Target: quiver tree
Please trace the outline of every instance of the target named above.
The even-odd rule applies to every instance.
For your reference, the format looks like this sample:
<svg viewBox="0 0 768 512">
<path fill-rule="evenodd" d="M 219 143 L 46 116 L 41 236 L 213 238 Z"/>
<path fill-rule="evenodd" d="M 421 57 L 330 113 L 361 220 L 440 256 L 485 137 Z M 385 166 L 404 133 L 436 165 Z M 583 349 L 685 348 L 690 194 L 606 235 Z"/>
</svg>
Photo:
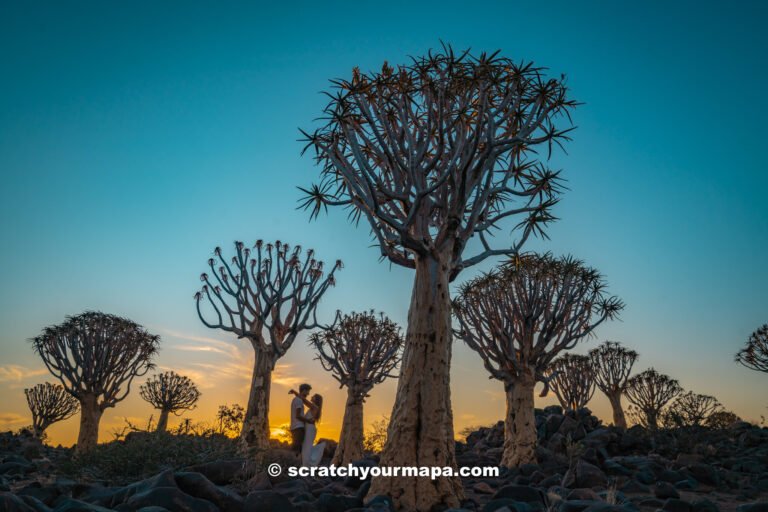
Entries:
<svg viewBox="0 0 768 512">
<path fill-rule="evenodd" d="M 606 320 L 615 318 L 624 306 L 619 299 L 606 293 L 604 280 L 599 272 L 570 257 L 554 258 L 550 255 L 527 254 L 516 258 L 500 268 L 465 284 L 452 305 L 459 327 L 457 333 L 481 358 L 491 377 L 503 381 L 506 393 L 507 407 L 502 465 L 512 467 L 535 461 L 536 434 L 534 412 L 534 387 L 537 381 L 546 383 L 542 395 L 547 394 L 549 381 L 546 372 L 555 357 L 561 352 L 572 349 L 578 342 L 591 335 L 597 326 Z"/>
<path fill-rule="evenodd" d="M 625 348 L 620 343 L 607 341 L 589 352 L 593 371 L 597 387 L 607 396 L 611 405 L 613 414 L 613 424 L 617 427 L 625 429 L 627 424 L 620 398 L 626 389 L 632 368 L 639 356 L 637 352 Z"/>
<path fill-rule="evenodd" d="M 568 115 L 575 103 L 568 98 L 564 79 L 547 78 L 539 68 L 500 57 L 497 53 L 472 56 L 467 52 L 457 55 L 448 47 L 395 68 L 385 63 L 380 72 L 364 73 L 355 68 L 350 79 L 335 79 L 321 127 L 304 136 L 322 168 L 320 183 L 305 190 L 304 206 L 311 209 L 313 218 L 329 206 L 347 207 L 352 220 L 366 219 L 383 258 L 415 271 L 400 379 L 381 462 L 383 466 L 416 466 L 456 467 L 449 380 L 451 353 L 451 310 L 448 284 L 464 269 L 493 256 L 515 254 L 532 234 L 542 234 L 559 195 L 558 172 L 549 169 L 539 156 L 565 140 L 571 124 Z M 389 494 L 400 508 L 427 510 L 437 503 L 457 507 L 463 492 L 458 478 L 427 479 L 411 476 L 372 479 L 371 494 Z M 517 237 L 492 248 L 489 238 L 495 229 L 508 222 Z M 479 243 L 477 253 L 465 254 L 466 243 L 475 236 Z"/>
<path fill-rule="evenodd" d="M 715 413 L 723 408 L 716 398 L 712 396 L 699 394 L 689 391 L 679 395 L 668 407 L 663 414 L 665 426 L 673 428 L 676 427 L 697 427 L 708 425 L 710 417 Z"/>
<path fill-rule="evenodd" d="M 567 410 L 577 410 L 585 406 L 594 395 L 595 387 L 595 381 L 589 357 L 585 356 L 566 353 L 553 361 L 545 375 L 546 380 L 558 399 L 562 407 Z"/>
<path fill-rule="evenodd" d="M 207 327 L 233 333 L 239 338 L 247 338 L 254 350 L 254 364 L 248 402 L 240 435 L 242 449 L 267 450 L 270 432 L 268 418 L 271 378 L 277 360 L 287 353 L 300 331 L 317 327 L 316 309 L 322 296 L 335 282 L 335 273 L 343 265 L 338 259 L 327 274 L 324 263 L 316 259 L 312 249 L 303 253 L 300 246 L 291 247 L 277 240 L 274 244 L 258 240 L 251 250 L 241 242 L 235 242 L 235 254 L 230 258 L 225 257 L 218 246 L 208 261 L 210 272 L 201 274 L 202 288 L 195 296 L 198 316 Z"/>
<path fill-rule="evenodd" d="M 185 376 L 181 376 L 172 371 L 157 374 L 140 386 L 140 396 L 155 408 L 161 410 L 156 430 L 164 433 L 167 429 L 169 413 L 180 415 L 183 411 L 194 409 L 201 394 L 192 380 Z"/>
<path fill-rule="evenodd" d="M 144 375 L 154 367 L 152 360 L 158 349 L 159 337 L 149 333 L 141 326 L 127 319 L 99 312 L 86 312 L 79 315 L 67 317 L 64 323 L 46 328 L 41 334 L 31 340 L 35 349 L 52 375 L 60 380 L 66 391 L 79 401 L 81 418 L 76 450 L 80 454 L 95 448 L 98 441 L 98 430 L 101 417 L 104 411 L 122 401 L 130 392 L 132 382 L 135 377 Z"/>
<path fill-rule="evenodd" d="M 658 428 L 661 411 L 665 405 L 681 393 L 682 389 L 677 380 L 673 379 L 666 375 L 658 373 L 653 367 L 630 378 L 625 392 L 630 402 L 636 407 L 641 416 L 641 423 L 648 428 L 654 430 Z"/>
<path fill-rule="evenodd" d="M 36 437 L 42 437 L 46 429 L 54 423 L 68 419 L 78 412 L 79 406 L 77 399 L 67 392 L 63 386 L 46 382 L 24 390 L 27 402 L 33 418 L 33 431 Z"/>
<path fill-rule="evenodd" d="M 399 354 L 403 344 L 403 340 L 398 326 L 383 314 L 377 316 L 373 312 L 361 313 L 353 313 L 342 317 L 336 326 L 311 336 L 310 341 L 317 351 L 317 357 L 325 370 L 329 371 L 342 387 L 347 387 L 347 401 L 338 445 L 331 464 L 344 465 L 363 458 L 364 431 L 363 426 L 363 406 L 365 399 L 374 386 L 392 376 L 400 360 Z"/>
<path fill-rule="evenodd" d="M 768 324 L 764 324 L 750 335 L 744 347 L 735 355 L 735 361 L 752 370 L 768 373 Z"/>
</svg>

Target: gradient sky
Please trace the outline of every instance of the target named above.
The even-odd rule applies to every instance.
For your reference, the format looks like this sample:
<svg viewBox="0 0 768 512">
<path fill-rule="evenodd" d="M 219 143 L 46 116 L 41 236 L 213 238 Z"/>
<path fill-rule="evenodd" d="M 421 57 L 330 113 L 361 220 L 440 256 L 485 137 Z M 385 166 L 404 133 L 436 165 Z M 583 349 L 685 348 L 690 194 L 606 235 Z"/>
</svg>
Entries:
<svg viewBox="0 0 768 512">
<path fill-rule="evenodd" d="M 686 389 L 717 396 L 726 407 L 753 421 L 765 413 L 768 376 L 736 366 L 732 358 L 752 330 L 768 320 L 768 179 L 764 166 L 767 67 L 766 3 L 662 2 L 481 2 L 321 2 L 274 3 L 34 2 L 0 3 L 0 231 L 3 284 L 0 293 L 0 428 L 16 428 L 30 421 L 21 390 L 49 378 L 26 340 L 67 315 L 95 309 L 130 317 L 164 338 L 158 366 L 188 374 L 201 385 L 203 396 L 193 419 L 211 420 L 219 403 L 246 402 L 252 349 L 224 333 L 208 330 L 196 318 L 193 296 L 214 246 L 229 248 L 234 240 L 279 239 L 315 248 L 320 259 L 342 258 L 346 265 L 323 302 L 320 317 L 330 318 L 332 311 L 375 308 L 404 323 L 413 272 L 379 262 L 366 228 L 348 226 L 344 213 L 336 211 L 310 224 L 306 212 L 296 210 L 299 186 L 311 183 L 318 173 L 309 158 L 301 157 L 298 127 L 310 127 L 322 108 L 329 78 L 349 76 L 353 66 L 376 70 L 384 60 L 397 65 L 446 41 L 458 48 L 495 51 L 567 74 L 573 97 L 585 103 L 573 115 L 578 128 L 566 155 L 556 155 L 553 165 L 562 169 L 570 188 L 555 212 L 562 219 L 549 230 L 551 241 L 531 243 L 527 248 L 573 254 L 601 270 L 627 306 L 620 320 L 606 326 L 576 351 L 585 351 L 605 339 L 618 340 L 641 353 L 637 371 L 652 366 L 679 379 Z M 338 435 L 345 395 L 319 366 L 302 336 L 278 366 L 272 398 L 272 424 L 277 427 L 288 419 L 288 388 L 306 380 L 327 397 L 321 437 Z M 456 428 L 498 421 L 505 412 L 501 383 L 489 380 L 476 355 L 457 341 L 451 374 Z M 143 423 L 152 411 L 135 393 L 103 418 L 102 441 L 127 418 Z M 376 387 L 365 411 L 368 422 L 391 412 L 395 381 Z M 52 442 L 72 443 L 78 423 L 73 419 L 50 428 Z M 604 419 L 609 418 L 607 401 L 598 395 L 590 406 Z M 456 284 L 474 275 L 480 268 L 463 273 Z"/>
</svg>

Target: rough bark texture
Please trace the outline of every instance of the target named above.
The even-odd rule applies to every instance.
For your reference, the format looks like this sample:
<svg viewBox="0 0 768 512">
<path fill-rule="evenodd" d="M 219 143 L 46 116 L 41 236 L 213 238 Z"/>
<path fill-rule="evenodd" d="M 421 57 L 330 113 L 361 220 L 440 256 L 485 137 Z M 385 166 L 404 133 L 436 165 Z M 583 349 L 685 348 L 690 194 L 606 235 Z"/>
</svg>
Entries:
<svg viewBox="0 0 768 512">
<path fill-rule="evenodd" d="M 271 377 L 274 366 L 274 360 L 270 352 L 255 346 L 255 358 L 249 397 L 240 438 L 242 450 L 260 452 L 266 450 L 269 446 L 270 429 L 268 416 L 271 384 Z"/>
<path fill-rule="evenodd" d="M 156 430 L 158 432 L 166 432 L 168 423 L 169 414 L 168 410 L 163 409 L 160 413 Z"/>
<path fill-rule="evenodd" d="M 535 381 L 532 376 L 529 378 L 521 379 L 506 387 L 507 414 L 505 421 L 505 433 L 504 448 L 501 465 L 508 467 L 514 467 L 528 463 L 536 463 L 535 451 L 537 440 L 534 411 L 534 391 Z"/>
<path fill-rule="evenodd" d="M 100 420 L 103 412 L 98 404 L 97 396 L 93 394 L 86 394 L 80 400 L 81 415 L 79 432 L 76 449 L 76 453 L 86 453 L 90 451 L 97 445 Z"/>
<path fill-rule="evenodd" d="M 348 394 L 340 436 L 339 443 L 336 449 L 332 463 L 336 465 L 345 465 L 353 461 L 363 459 L 363 453 L 364 430 L 363 425 L 363 401 L 358 392 L 352 388 L 348 388 Z"/>
<path fill-rule="evenodd" d="M 625 430 L 627 426 L 625 417 L 621 403 L 621 392 L 619 392 L 614 394 L 608 395 L 609 400 L 612 408 L 613 414 L 613 424 L 617 427 Z"/>
<path fill-rule="evenodd" d="M 416 264 L 415 281 L 409 310 L 406 340 L 396 397 L 388 430 L 388 438 L 381 455 L 380 467 L 408 466 L 456 467 L 455 450 L 449 379 L 452 335 L 451 326 L 451 309 L 448 284 L 449 267 L 442 261 L 432 258 L 420 258 Z M 386 494 L 392 497 L 398 509 L 428 511 L 435 505 L 441 504 L 457 508 L 463 495 L 460 479 L 456 478 L 390 477 L 373 478 L 369 495 Z"/>
</svg>

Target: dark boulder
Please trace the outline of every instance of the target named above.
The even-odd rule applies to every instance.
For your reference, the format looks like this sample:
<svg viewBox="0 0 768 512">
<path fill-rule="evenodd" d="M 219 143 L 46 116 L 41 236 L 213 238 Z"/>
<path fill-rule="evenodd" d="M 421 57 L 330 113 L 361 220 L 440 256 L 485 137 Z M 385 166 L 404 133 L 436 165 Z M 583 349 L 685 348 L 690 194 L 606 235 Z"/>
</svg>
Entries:
<svg viewBox="0 0 768 512">
<path fill-rule="evenodd" d="M 277 492 L 269 490 L 263 491 L 255 491 L 248 494 L 245 499 L 244 505 L 246 512 L 295 512 L 295 508 L 287 497 Z"/>
</svg>

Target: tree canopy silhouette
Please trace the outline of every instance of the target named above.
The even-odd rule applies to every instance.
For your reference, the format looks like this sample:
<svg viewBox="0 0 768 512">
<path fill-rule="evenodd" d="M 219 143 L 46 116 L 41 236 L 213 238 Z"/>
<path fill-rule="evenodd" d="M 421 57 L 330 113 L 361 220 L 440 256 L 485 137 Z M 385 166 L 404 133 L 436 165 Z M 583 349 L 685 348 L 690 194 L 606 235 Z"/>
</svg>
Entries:
<svg viewBox="0 0 768 512">
<path fill-rule="evenodd" d="M 637 407 L 641 415 L 640 419 L 642 424 L 648 428 L 654 430 L 658 428 L 660 416 L 663 408 L 673 399 L 683 391 L 678 381 L 658 372 L 653 367 L 641 373 L 630 378 L 626 393 L 629 401 Z"/>
<path fill-rule="evenodd" d="M 165 432 L 167 428 L 169 413 L 179 414 L 185 410 L 194 409 L 201 394 L 192 380 L 185 376 L 181 376 L 172 371 L 167 371 L 153 376 L 140 386 L 140 394 L 142 398 L 160 411 L 160 415 L 157 426 L 157 432 Z"/>
<path fill-rule="evenodd" d="M 574 411 L 585 407 L 594 394 L 595 388 L 595 380 L 589 357 L 581 355 L 566 353 L 554 360 L 545 375 L 549 386 L 555 394 L 563 409 Z"/>
<path fill-rule="evenodd" d="M 744 347 L 735 355 L 735 361 L 750 369 L 762 372 L 768 372 L 768 324 L 764 324 L 750 335 Z"/>
<path fill-rule="evenodd" d="M 34 348 L 52 375 L 60 380 L 66 390 L 80 402 L 81 418 L 76 450 L 81 453 L 91 450 L 97 443 L 99 423 L 103 412 L 124 399 L 130 392 L 132 382 L 135 377 L 144 375 L 154 367 L 152 360 L 158 349 L 159 337 L 148 333 L 144 328 L 130 320 L 113 315 L 99 312 L 86 312 L 79 315 L 67 317 L 65 323 L 45 328 L 41 334 L 31 340 Z"/>
<path fill-rule="evenodd" d="M 637 352 L 627 349 L 617 342 L 606 341 L 597 348 L 592 349 L 589 353 L 597 387 L 607 396 L 612 408 L 614 425 L 620 428 L 626 428 L 627 424 L 621 402 L 621 397 L 627 387 L 632 368 L 639 356 Z"/>
<path fill-rule="evenodd" d="M 76 398 L 67 392 L 63 386 L 46 382 L 24 390 L 25 397 L 33 418 L 33 429 L 35 436 L 42 437 L 46 429 L 54 423 L 68 419 L 79 411 L 79 403 Z"/>
</svg>

